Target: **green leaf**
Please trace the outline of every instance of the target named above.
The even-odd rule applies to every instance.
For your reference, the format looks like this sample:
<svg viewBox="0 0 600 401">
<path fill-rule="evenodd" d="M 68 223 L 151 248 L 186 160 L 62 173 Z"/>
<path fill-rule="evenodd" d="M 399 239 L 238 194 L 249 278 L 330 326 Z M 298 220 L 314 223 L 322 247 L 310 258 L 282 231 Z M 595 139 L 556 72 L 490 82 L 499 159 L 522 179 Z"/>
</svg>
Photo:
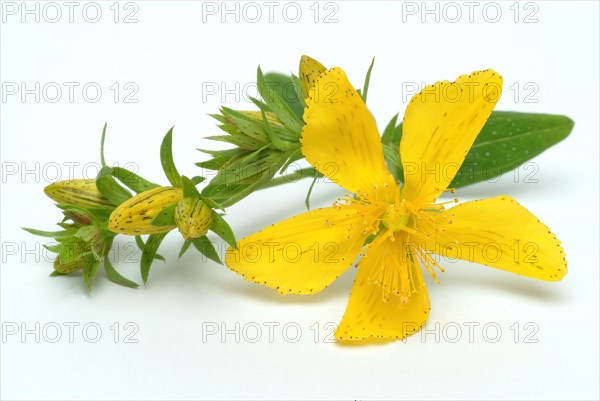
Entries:
<svg viewBox="0 0 600 401">
<path fill-rule="evenodd" d="M 391 164 L 392 167 L 396 169 L 402 169 L 402 167 L 399 154 L 397 149 L 398 148 L 387 144 L 382 144 L 384 156 L 388 164 Z"/>
<path fill-rule="evenodd" d="M 143 192 L 148 190 L 160 186 L 157 184 L 151 183 L 140 176 L 124 168 L 118 167 L 112 167 L 112 175 L 126 186 L 137 193 Z"/>
<path fill-rule="evenodd" d="M 74 223 L 71 224 L 83 225 L 90 224 L 96 224 L 97 220 L 95 216 L 90 212 L 84 209 L 77 209 L 67 208 L 63 210 L 64 219 L 61 223 L 65 224 L 66 221 L 70 220 Z"/>
<path fill-rule="evenodd" d="M 112 175 L 112 168 L 105 166 L 100 171 L 96 179 L 96 185 L 101 194 L 106 198 L 114 205 L 119 205 L 131 197 L 131 194 L 116 181 Z"/>
<path fill-rule="evenodd" d="M 177 206 L 177 202 L 175 204 L 163 209 L 155 216 L 151 222 L 152 225 L 161 227 L 164 226 L 176 226 L 175 215 L 175 210 Z"/>
<path fill-rule="evenodd" d="M 210 208 L 214 209 L 218 209 L 222 211 L 226 210 L 225 209 L 225 208 L 222 204 L 218 203 L 209 197 L 208 197 L 203 194 L 204 195 L 201 195 L 200 199 L 207 204 Z"/>
<path fill-rule="evenodd" d="M 149 276 L 149 272 L 152 264 L 157 254 L 157 251 L 161 243 L 166 236 L 167 233 L 161 233 L 159 234 L 155 234 L 149 235 L 147 240 L 143 248 L 142 253 L 140 266 L 142 278 L 145 285 L 146 284 Z"/>
<path fill-rule="evenodd" d="M 83 278 L 87 288 L 90 292 L 92 289 L 92 284 L 95 280 L 99 267 L 100 261 L 90 258 L 84 266 L 83 269 Z"/>
<path fill-rule="evenodd" d="M 456 188 L 491 179 L 514 169 L 567 137 L 573 128 L 574 122 L 567 116 L 532 113 L 524 113 L 504 111 L 494 111 L 482 129 L 466 157 L 461 167 L 450 186 Z M 396 178 L 402 181 L 404 179 L 402 167 L 395 164 L 401 160 L 390 153 L 398 153 L 402 134 L 402 124 L 399 124 L 390 135 L 389 149 L 393 152 L 383 150 L 389 166 Z"/>
<path fill-rule="evenodd" d="M 145 249 L 145 244 L 141 236 L 135 236 L 135 240 L 136 244 L 137 245 L 139 249 L 143 251 L 144 247 Z"/>
<path fill-rule="evenodd" d="M 254 150 L 262 147 L 266 145 L 266 143 L 262 141 L 257 140 L 251 137 L 244 134 L 239 133 L 234 135 L 225 135 L 209 136 L 204 138 L 206 139 L 216 141 L 225 142 L 236 146 L 246 150 Z"/>
<path fill-rule="evenodd" d="M 252 182 L 237 183 L 222 185 L 209 185 L 203 189 L 203 195 L 220 205 L 219 209 L 223 210 L 223 208 L 233 205 L 256 190 L 262 188 L 269 182 L 273 175 L 272 173 L 273 169 L 268 169 L 263 172 L 252 176 Z"/>
<path fill-rule="evenodd" d="M 237 148 L 220 151 L 212 152 L 213 158 L 204 162 L 200 162 L 196 163 L 196 166 L 209 170 L 219 170 L 226 167 L 230 164 L 234 163 L 242 157 L 247 153 L 244 149 Z M 197 149 L 203 152 L 207 153 L 209 152 L 205 150 Z"/>
<path fill-rule="evenodd" d="M 78 227 L 74 224 L 69 223 L 65 223 L 66 219 L 66 218 L 61 222 L 56 224 L 60 227 L 66 230 L 75 229 Z"/>
<path fill-rule="evenodd" d="M 258 90 L 262 98 L 269 107 L 277 116 L 286 127 L 294 132 L 300 133 L 303 125 L 302 118 L 297 115 L 291 108 L 265 79 L 260 67 L 257 68 L 257 82 Z"/>
<path fill-rule="evenodd" d="M 200 176 L 195 176 L 190 179 L 191 183 L 195 186 L 204 181 L 207 178 Z"/>
<path fill-rule="evenodd" d="M 233 136 L 243 134 L 263 144 L 266 144 L 268 139 L 262 123 L 262 119 L 258 119 L 254 116 L 251 116 L 226 107 L 222 107 L 221 111 L 227 122 L 227 127 L 226 132 L 229 132 Z M 263 102 L 259 102 L 259 108 L 263 107 L 268 108 Z M 256 103 L 255 99 L 251 98 L 255 103 Z M 234 127 L 237 129 L 232 129 Z"/>
<path fill-rule="evenodd" d="M 127 287 L 132 288 L 136 288 L 140 285 L 134 282 L 128 279 L 121 275 L 112 265 L 106 256 L 104 259 L 104 265 L 107 277 L 111 281 L 117 284 Z"/>
<path fill-rule="evenodd" d="M 304 98 L 300 95 L 301 91 L 299 85 L 299 80 L 295 83 L 293 77 L 288 76 L 280 73 L 265 73 L 264 78 L 265 84 L 272 88 L 294 113 L 299 119 L 303 119 L 304 105 Z"/>
<path fill-rule="evenodd" d="M 200 253 L 217 263 L 222 264 L 222 262 L 217 251 L 215 249 L 213 245 L 210 241 L 206 236 L 202 236 L 192 240 L 195 247 Z"/>
<path fill-rule="evenodd" d="M 197 150 L 210 155 L 214 157 L 221 156 L 226 156 L 231 157 L 235 155 L 241 151 L 238 149 L 213 150 L 197 148 Z"/>
<path fill-rule="evenodd" d="M 399 114 L 397 113 L 398 114 L 394 115 L 384 130 L 383 134 L 382 135 L 382 143 L 385 144 L 390 144 L 393 138 L 392 136 L 397 126 L 397 121 Z M 398 141 L 399 143 L 399 138 Z"/>
<path fill-rule="evenodd" d="M 209 114 L 207 115 L 217 120 L 218 121 L 223 124 L 227 124 L 228 123 L 227 118 L 220 114 Z M 223 105 L 220 109 L 221 112 L 222 110 Z"/>
<path fill-rule="evenodd" d="M 208 160 L 201 162 L 195 163 L 195 165 L 203 169 L 216 171 L 220 169 L 230 161 L 231 157 L 226 155 L 222 156 L 218 156 Z"/>
<path fill-rule="evenodd" d="M 231 246 L 237 250 L 237 242 L 235 238 L 234 234 L 231 228 L 221 215 L 213 210 L 212 213 L 213 217 L 213 221 L 210 230 L 217 234 Z"/>
<path fill-rule="evenodd" d="M 89 242 L 100 237 L 100 231 L 98 227 L 91 225 L 87 225 L 89 226 L 83 226 L 78 229 L 75 235 L 75 237 L 80 239 L 86 242 Z"/>
<path fill-rule="evenodd" d="M 22 229 L 32 234 L 45 237 L 54 238 L 66 237 L 73 236 L 77 231 L 77 229 L 58 231 L 50 232 L 52 231 L 44 231 L 30 228 L 26 228 L 22 227 Z"/>
<path fill-rule="evenodd" d="M 229 164 L 220 170 L 212 179 L 209 186 L 229 186 L 233 184 L 252 185 L 265 174 L 270 178 L 280 169 L 285 160 L 285 154 L 279 151 L 271 149 L 260 149 L 253 152 L 248 153 L 234 163 Z M 207 186 L 202 192 L 206 191 Z"/>
<path fill-rule="evenodd" d="M 304 157 L 301 150 L 301 147 L 298 143 L 295 147 L 288 150 L 284 157 L 285 162 L 279 170 L 280 174 L 286 171 L 289 166 L 295 161 L 303 159 Z"/>
<path fill-rule="evenodd" d="M 199 199 L 202 197 L 200 193 L 190 179 L 185 176 L 182 176 L 181 179 L 183 190 L 184 197 L 191 197 Z"/>
<path fill-rule="evenodd" d="M 171 184 L 175 187 L 181 187 L 181 178 L 178 172 L 174 163 L 172 151 L 172 138 L 173 126 L 165 136 L 162 142 L 160 152 L 160 157 L 163 170 L 167 178 Z"/>
<path fill-rule="evenodd" d="M 450 185 L 452 187 L 460 187 L 477 182 L 491 179 L 514 169 L 567 137 L 573 128 L 574 122 L 567 116 L 542 114 L 509 112 L 494 112 L 485 125 L 470 150 L 459 172 Z"/>
<path fill-rule="evenodd" d="M 366 75 L 365 80 L 363 87 L 363 89 L 361 92 L 361 96 L 362 98 L 364 103 L 366 104 L 367 100 L 368 89 L 369 89 L 370 78 L 373 66 L 374 66 L 375 58 L 373 57 L 372 61 Z"/>
<path fill-rule="evenodd" d="M 45 244 L 42 246 L 51 252 L 56 253 L 60 253 L 62 248 L 62 246 L 61 244 L 49 245 L 50 244 Z"/>
<path fill-rule="evenodd" d="M 49 250 L 53 252 L 58 252 L 60 255 L 61 263 L 67 264 L 79 259 L 88 258 L 88 256 L 93 256 L 91 250 L 84 241 L 74 237 L 70 237 L 62 239 L 56 239 L 60 242 L 56 245 L 43 245 Z"/>
<path fill-rule="evenodd" d="M 114 209 L 112 208 L 87 208 L 86 210 L 90 212 L 97 220 L 104 221 L 108 220 L 108 219 L 110 215 Z"/>
<path fill-rule="evenodd" d="M 217 125 L 218 128 L 225 132 L 229 135 L 237 135 L 241 133 L 240 131 L 241 131 L 238 125 L 233 124 L 232 121 L 228 121 L 226 118 L 226 123 Z"/>
<path fill-rule="evenodd" d="M 295 90 L 297 99 L 298 99 L 300 104 L 301 108 L 299 116 L 302 121 L 304 121 L 303 118 L 304 111 L 305 107 L 305 99 L 302 93 L 302 90 L 299 78 L 293 74 L 292 74 L 290 78 Z M 290 106 L 293 110 L 295 108 L 290 105 Z"/>
<path fill-rule="evenodd" d="M 179 253 L 178 258 L 180 259 L 187 251 L 192 244 L 192 241 L 190 240 L 185 240 Z"/>
<path fill-rule="evenodd" d="M 258 105 L 260 109 L 262 117 L 262 121 L 264 126 L 265 132 L 267 133 L 270 143 L 278 149 L 284 151 L 289 149 L 296 144 L 286 141 L 282 140 L 278 134 L 272 129 L 270 124 L 266 116 L 265 109 L 259 105 L 261 104 L 257 102 L 256 99 L 252 99 L 254 103 Z"/>
<path fill-rule="evenodd" d="M 101 161 L 101 165 L 102 167 L 106 167 L 107 165 L 105 159 L 104 152 L 105 138 L 106 136 L 107 122 L 105 122 L 101 138 L 100 157 Z"/>
</svg>

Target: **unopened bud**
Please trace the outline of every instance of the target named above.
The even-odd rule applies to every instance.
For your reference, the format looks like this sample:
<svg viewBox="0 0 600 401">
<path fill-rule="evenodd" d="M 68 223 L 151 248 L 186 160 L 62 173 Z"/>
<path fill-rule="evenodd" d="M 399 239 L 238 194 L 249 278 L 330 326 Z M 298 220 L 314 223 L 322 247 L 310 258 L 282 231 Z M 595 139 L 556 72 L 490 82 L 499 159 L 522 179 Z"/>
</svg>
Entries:
<svg viewBox="0 0 600 401">
<path fill-rule="evenodd" d="M 97 187 L 94 179 L 76 179 L 70 180 L 60 181 L 49 185 L 44 188 L 46 195 L 59 204 L 65 204 L 72 205 L 84 208 L 113 207 L 112 203 L 101 194 Z"/>
<path fill-rule="evenodd" d="M 70 238 L 72 239 L 60 245 L 59 253 L 54 262 L 54 268 L 57 272 L 65 274 L 66 273 L 70 273 L 79 270 L 84 267 L 85 263 L 90 252 L 90 246 L 84 241 L 77 238 Z"/>
<path fill-rule="evenodd" d="M 66 274 L 74 272 L 82 269 L 85 265 L 87 263 L 86 258 L 82 257 L 68 263 L 62 264 L 61 261 L 60 255 L 56 257 L 53 266 L 54 270 L 62 274 Z"/>
<path fill-rule="evenodd" d="M 92 214 L 83 211 L 77 210 L 64 210 L 63 213 L 65 217 L 71 220 L 77 224 L 82 226 L 91 224 L 93 220 Z"/>
<path fill-rule="evenodd" d="M 185 240 L 194 239 L 202 236 L 206 234 L 211 225 L 213 220 L 212 215 L 212 210 L 206 203 L 199 199 L 190 197 L 186 197 L 178 202 L 175 212 L 175 219 L 178 228 Z"/>
<path fill-rule="evenodd" d="M 110 215 L 108 227 L 113 232 L 129 235 L 137 235 L 163 233 L 167 232 L 175 228 L 175 225 L 158 226 L 152 224 L 153 219 L 163 210 L 175 204 L 183 198 L 183 189 L 171 187 L 158 187 L 143 192 L 127 200 L 117 207 Z"/>
</svg>

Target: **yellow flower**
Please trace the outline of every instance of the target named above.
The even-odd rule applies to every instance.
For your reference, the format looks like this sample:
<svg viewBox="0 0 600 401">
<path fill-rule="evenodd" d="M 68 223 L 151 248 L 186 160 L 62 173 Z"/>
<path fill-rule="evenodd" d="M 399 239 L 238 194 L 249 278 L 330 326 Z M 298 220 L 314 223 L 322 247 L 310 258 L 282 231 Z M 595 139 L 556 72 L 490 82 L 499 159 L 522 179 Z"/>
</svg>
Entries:
<svg viewBox="0 0 600 401">
<path fill-rule="evenodd" d="M 191 197 L 186 197 L 178 202 L 175 211 L 175 221 L 180 232 L 185 240 L 198 238 L 206 234 L 212 223 L 213 219 L 212 214 L 212 210 L 206 203 L 199 199 Z"/>
<path fill-rule="evenodd" d="M 548 281 L 560 281 L 567 271 L 563 250 L 558 239 L 529 211 L 508 196 L 468 202 L 446 209 L 448 202 L 436 203 L 437 198 L 446 190 L 495 105 L 501 93 L 502 77 L 490 69 L 461 76 L 454 82 L 443 81 L 429 86 L 410 100 L 404 117 L 400 153 L 406 182 L 402 188 L 387 170 L 375 121 L 342 70 L 334 68 L 321 75 L 316 83 L 315 96 L 308 99 L 304 117 L 306 123 L 302 132 L 302 151 L 308 161 L 324 175 L 355 194 L 337 201 L 332 207 L 313 210 L 271 226 L 240 241 L 237 250 L 229 249 L 225 264 L 245 278 L 277 290 L 282 294 L 309 294 L 321 291 L 349 268 L 362 251 L 357 274 L 345 314 L 335 333 L 337 340 L 398 339 L 414 333 L 423 325 L 429 315 L 430 303 L 422 271 L 426 271 L 435 279 L 439 255 L 475 262 L 521 275 Z"/>
<path fill-rule="evenodd" d="M 46 195 L 56 202 L 62 204 L 67 204 L 87 208 L 113 207 L 112 203 L 102 195 L 100 191 L 96 188 L 96 183 L 94 179 L 75 179 L 60 181 L 49 185 L 44 188 Z"/>
<path fill-rule="evenodd" d="M 152 224 L 153 219 L 161 212 L 171 206 L 177 204 L 183 197 L 183 189 L 172 187 L 158 187 L 140 193 L 124 202 L 115 209 L 111 214 L 109 218 L 108 228 L 114 232 L 129 235 L 155 234 L 168 232 L 175 228 L 176 224 L 157 226 Z"/>
</svg>

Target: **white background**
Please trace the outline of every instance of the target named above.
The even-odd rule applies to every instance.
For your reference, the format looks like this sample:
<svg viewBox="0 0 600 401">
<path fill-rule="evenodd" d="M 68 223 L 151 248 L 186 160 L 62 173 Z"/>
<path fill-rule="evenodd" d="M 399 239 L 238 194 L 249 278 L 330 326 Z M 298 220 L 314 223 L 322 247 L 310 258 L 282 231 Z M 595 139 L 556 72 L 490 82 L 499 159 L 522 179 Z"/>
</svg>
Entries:
<svg viewBox="0 0 600 401">
<path fill-rule="evenodd" d="M 204 8 L 197 2 L 142 1 L 114 6 L 112 2 L 98 2 L 103 15 L 93 24 L 95 7 L 77 3 L 70 23 L 68 6 L 57 2 L 63 17 L 55 23 L 56 9 L 37 2 L 40 16 L 22 14 L 22 3 L 3 2 L 1 37 L 1 83 L 63 87 L 62 97 L 52 104 L 55 92 L 25 95 L 3 93 L 1 108 L 2 185 L 1 200 L 1 316 L 4 337 L 1 346 L 1 395 L 3 399 L 174 399 L 231 398 L 546 399 L 598 399 L 598 210 L 599 8 L 597 2 L 521 2 L 477 3 L 471 16 L 465 3 L 427 3 L 437 14 L 425 14 L 421 3 L 347 1 L 320 5 L 316 23 L 314 2 L 276 6 L 270 23 L 268 5 L 257 2 L 263 17 L 253 24 L 257 11 L 238 4 L 238 14 L 223 15 L 220 1 Z M 147 286 L 134 291 L 109 283 L 101 271 L 92 294 L 88 294 L 80 277 L 50 278 L 51 260 L 41 249 L 42 240 L 19 229 L 23 226 L 51 230 L 60 217 L 52 202 L 43 195 L 42 188 L 57 177 L 93 176 L 98 169 L 100 128 L 108 120 L 107 156 L 109 164 L 133 163 L 146 178 L 166 184 L 157 153 L 163 135 L 174 124 L 175 158 L 181 172 L 190 176 L 201 172 L 193 164 L 205 158 L 195 148 L 217 147 L 202 137 L 220 134 L 210 116 L 221 104 L 240 109 L 253 109 L 242 89 L 254 80 L 258 63 L 268 71 L 296 72 L 300 55 L 309 54 L 329 66 L 341 65 L 358 88 L 372 57 L 376 56 L 368 102 L 381 127 L 397 112 L 403 112 L 408 99 L 407 85 L 454 78 L 477 69 L 494 68 L 504 76 L 506 87 L 497 109 L 568 114 L 577 124 L 568 139 L 534 159 L 537 183 L 524 182 L 528 169 L 458 191 L 461 201 L 507 193 L 517 199 L 549 226 L 564 243 L 570 271 L 561 283 L 540 282 L 461 262 L 449 265 L 440 285 L 429 284 L 432 308 L 426 332 L 411 336 L 407 342 L 345 348 L 326 340 L 344 311 L 355 272 L 352 268 L 327 290 L 313 297 L 280 297 L 191 252 L 177 260 L 181 239 L 173 232 L 160 249 L 169 263 L 155 263 Z M 302 211 L 307 181 L 254 194 L 229 210 L 228 219 L 239 237 Z M 121 236 L 117 267 L 124 275 L 140 282 L 137 260 L 128 239 Z M 343 192 L 329 183 L 316 186 L 312 204 L 326 205 Z M 80 90 L 88 82 L 102 87 L 102 96 L 93 104 Z M 137 86 L 136 103 L 124 103 L 127 82 Z M 236 93 L 206 93 L 216 84 Z M 66 82 L 78 83 L 71 103 Z M 122 21 L 132 11 L 137 24 Z M 62 327 L 62 337 L 53 343 L 57 327 Z M 98 327 L 103 330 L 96 343 L 91 342 Z M 67 324 L 77 325 L 70 340 Z M 303 15 L 292 24 L 298 6 Z M 258 327 L 263 336 L 254 344 Z M 332 11 L 334 22 L 323 21 Z M 114 83 L 121 89 L 115 100 Z M 6 334 L 17 326 L 18 334 Z"/>
</svg>

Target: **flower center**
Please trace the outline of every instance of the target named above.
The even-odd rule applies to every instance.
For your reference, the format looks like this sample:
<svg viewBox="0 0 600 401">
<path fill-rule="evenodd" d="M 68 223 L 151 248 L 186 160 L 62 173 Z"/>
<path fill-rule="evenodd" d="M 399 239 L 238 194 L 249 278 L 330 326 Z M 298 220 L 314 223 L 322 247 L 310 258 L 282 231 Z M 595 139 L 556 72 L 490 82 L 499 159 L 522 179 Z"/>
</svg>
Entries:
<svg viewBox="0 0 600 401">
<path fill-rule="evenodd" d="M 394 232 L 404 230 L 410 222 L 410 216 L 403 204 L 399 205 L 395 203 L 394 205 L 390 205 L 382 217 L 382 222 L 385 227 Z"/>
</svg>

